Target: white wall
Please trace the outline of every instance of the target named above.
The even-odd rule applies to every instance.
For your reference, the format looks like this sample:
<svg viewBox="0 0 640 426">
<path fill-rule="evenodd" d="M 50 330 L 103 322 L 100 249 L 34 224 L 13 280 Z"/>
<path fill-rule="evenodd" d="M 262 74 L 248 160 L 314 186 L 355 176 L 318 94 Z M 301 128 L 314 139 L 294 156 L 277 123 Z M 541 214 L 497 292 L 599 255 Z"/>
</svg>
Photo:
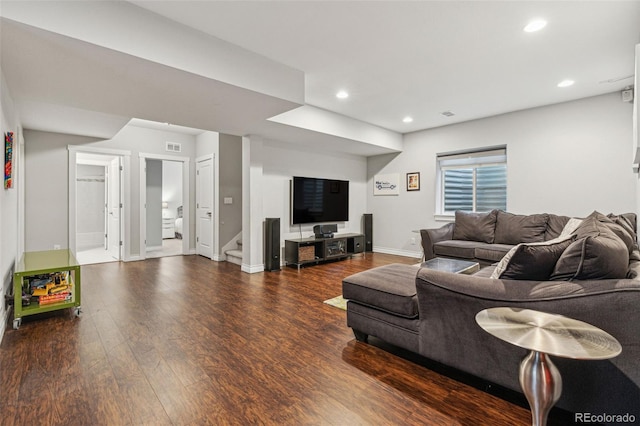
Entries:
<svg viewBox="0 0 640 426">
<path fill-rule="evenodd" d="M 0 272 L 2 279 L 2 295 L 10 292 L 15 265 L 21 255 L 18 251 L 18 195 L 19 189 L 24 183 L 17 178 L 19 170 L 22 166 L 23 162 L 19 155 L 20 140 L 22 136 L 18 118 L 15 112 L 15 108 L 1 69 L 0 70 L 0 131 L 2 135 L 3 153 L 4 151 L 4 134 L 10 131 L 14 133 L 13 164 L 14 189 L 4 189 L 4 173 L 2 178 L 3 182 L 0 191 Z M 0 304 L 0 342 L 4 333 L 6 321 L 6 313 L 4 299 Z M 4 166 L 4 153 L 1 157 Z"/>
<path fill-rule="evenodd" d="M 25 223 L 26 230 L 25 241 L 25 249 L 29 251 L 52 249 L 54 244 L 59 244 L 63 248 L 68 247 L 68 145 L 82 145 L 90 147 L 131 151 L 130 173 L 131 179 L 129 190 L 130 194 L 130 207 L 128 220 L 130 221 L 130 253 L 133 258 L 140 253 L 140 182 L 139 153 L 195 158 L 195 136 L 167 131 L 155 130 L 132 126 L 125 126 L 113 139 L 104 141 L 93 138 L 37 131 L 25 131 L 26 166 Z M 193 171 L 190 176 L 190 193 L 185 196 L 184 203 L 195 203 L 195 181 Z M 166 141 L 182 143 L 182 152 L 173 154 L 165 150 Z M 192 225 L 190 231 L 191 248 L 195 247 L 194 213 L 192 210 L 190 221 Z M 43 209 L 43 205 L 57 207 Z"/>
<path fill-rule="evenodd" d="M 263 139 L 258 136 L 251 135 L 242 138 L 242 166 L 243 174 L 242 178 L 243 198 L 242 203 L 243 231 L 243 258 L 242 271 L 251 273 L 262 271 L 264 266 L 264 218 L 280 218 L 281 247 L 285 246 L 283 240 L 313 236 L 313 224 L 294 226 L 290 224 L 290 182 L 293 176 L 302 176 L 346 180 L 350 180 L 350 220 L 338 224 L 338 233 L 355 232 L 362 232 L 362 216 L 366 211 L 366 181 L 367 159 L 361 156 L 333 153 L 323 150 L 321 146 L 311 148 L 307 146 Z"/>
<path fill-rule="evenodd" d="M 338 233 L 362 232 L 362 214 L 367 213 L 366 182 L 367 159 L 361 156 L 323 152 L 321 148 L 313 149 L 283 142 L 265 141 L 263 152 L 263 220 L 267 217 L 280 217 L 281 239 L 299 238 L 301 233 L 303 237 L 313 236 L 313 224 L 303 225 L 290 225 L 290 182 L 293 176 L 299 176 L 345 180 L 349 180 L 349 221 L 338 223 Z"/>
<path fill-rule="evenodd" d="M 220 236 L 219 241 L 220 248 L 229 243 L 236 235 L 242 231 L 242 138 L 224 134 L 220 134 L 219 144 L 220 152 L 220 157 L 224 160 L 219 162 L 219 186 L 218 197 L 220 222 L 219 227 Z M 231 198 L 232 204 L 224 204 L 224 198 Z"/>
<path fill-rule="evenodd" d="M 24 134 L 25 142 L 25 251 L 53 250 L 55 244 L 63 248 L 68 248 L 68 174 L 69 166 L 67 145 L 76 145 L 87 144 L 96 140 L 92 138 L 26 130 Z"/>
<path fill-rule="evenodd" d="M 368 162 L 367 204 L 373 214 L 374 236 L 374 247 L 376 251 L 420 253 L 419 236 L 411 231 L 416 229 L 442 226 L 434 219 L 436 190 L 436 154 L 499 145 L 507 145 L 508 177 L 507 210 L 516 213 L 525 214 L 544 212 L 575 216 L 585 216 L 595 210 L 618 213 L 636 211 L 636 194 L 637 176 L 632 173 L 632 105 L 622 102 L 619 92 L 545 107 L 536 108 L 405 135 L 404 150 L 401 154 L 371 157 Z M 377 173 L 399 173 L 401 182 L 400 196 L 372 196 L 372 178 Z M 421 172 L 421 191 L 406 192 L 405 173 Z"/>
<path fill-rule="evenodd" d="M 304 73 L 268 58 L 147 11 L 127 2 L 3 2 L 3 16 L 9 19 L 117 51 L 217 80 L 239 87 L 300 103 L 304 103 Z"/>
</svg>

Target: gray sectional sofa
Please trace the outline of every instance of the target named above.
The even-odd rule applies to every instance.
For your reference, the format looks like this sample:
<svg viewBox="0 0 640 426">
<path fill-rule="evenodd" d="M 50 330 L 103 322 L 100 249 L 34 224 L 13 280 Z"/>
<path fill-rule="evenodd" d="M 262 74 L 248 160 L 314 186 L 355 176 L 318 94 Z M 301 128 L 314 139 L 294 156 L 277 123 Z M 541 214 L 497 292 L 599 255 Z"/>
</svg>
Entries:
<svg viewBox="0 0 640 426">
<path fill-rule="evenodd" d="M 473 213 L 455 212 L 455 221 L 437 229 L 424 229 L 420 230 L 425 261 L 434 257 L 457 258 L 475 261 L 484 266 L 500 261 L 505 254 L 515 245 L 519 243 L 529 243 L 547 241 L 558 237 L 571 218 L 552 214 L 517 215 L 499 210 L 495 210 L 487 213 Z M 629 220 L 634 221 L 636 217 L 631 216 Z"/>
<path fill-rule="evenodd" d="M 605 216 L 595 212 L 579 222 L 566 217 L 549 214 L 526 216 L 494 211 L 477 215 L 457 214 L 456 222 L 439 229 L 422 231 L 425 257 L 451 257 L 479 261 L 486 266 L 473 275 L 455 274 L 408 265 L 392 264 L 361 272 L 343 279 L 343 296 L 347 300 L 347 325 L 352 328 L 357 339 L 366 342 L 370 335 L 485 380 L 519 392 L 518 367 L 527 351 L 504 342 L 483 331 L 475 322 L 475 315 L 483 309 L 503 306 L 531 309 L 563 315 L 595 325 L 613 335 L 622 344 L 622 353 L 616 358 L 600 361 L 572 360 L 552 357 L 563 378 L 563 391 L 557 406 L 574 413 L 631 414 L 640 423 L 640 252 L 637 245 L 635 214 Z M 491 228 L 493 221 L 493 239 L 487 237 Z M 511 237 L 500 234 L 507 229 Z"/>
</svg>

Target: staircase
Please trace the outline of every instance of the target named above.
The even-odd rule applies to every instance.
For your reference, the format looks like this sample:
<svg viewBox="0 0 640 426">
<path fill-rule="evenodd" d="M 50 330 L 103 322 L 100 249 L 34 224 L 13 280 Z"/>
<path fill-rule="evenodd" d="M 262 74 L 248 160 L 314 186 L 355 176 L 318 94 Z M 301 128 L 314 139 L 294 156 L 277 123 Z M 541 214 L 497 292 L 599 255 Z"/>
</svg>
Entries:
<svg viewBox="0 0 640 426">
<path fill-rule="evenodd" d="M 242 265 L 242 241 L 243 240 L 240 239 L 236 240 L 237 249 L 226 250 L 225 253 L 226 257 L 226 261 L 239 265 Z"/>
</svg>

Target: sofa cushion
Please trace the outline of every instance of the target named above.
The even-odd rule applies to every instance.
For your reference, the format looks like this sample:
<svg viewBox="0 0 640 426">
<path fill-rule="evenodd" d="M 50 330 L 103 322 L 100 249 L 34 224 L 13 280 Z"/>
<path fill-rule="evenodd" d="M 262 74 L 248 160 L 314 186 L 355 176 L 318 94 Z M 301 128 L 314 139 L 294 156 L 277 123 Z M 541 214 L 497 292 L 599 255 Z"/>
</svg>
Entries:
<svg viewBox="0 0 640 426">
<path fill-rule="evenodd" d="M 550 244 L 521 244 L 516 247 L 510 257 L 504 270 L 498 277 L 502 279 L 527 280 L 548 280 L 552 273 L 557 262 L 567 247 L 572 243 L 572 239 L 566 239 Z"/>
<path fill-rule="evenodd" d="M 545 240 L 551 240 L 556 238 L 560 235 L 568 221 L 571 219 L 567 216 L 561 216 L 553 214 L 548 214 L 548 218 L 547 227 L 545 234 Z"/>
<path fill-rule="evenodd" d="M 471 259 L 475 258 L 475 249 L 484 245 L 485 244 L 475 241 L 451 240 L 446 240 L 434 244 L 433 248 L 435 256 L 452 257 L 467 259 Z"/>
<path fill-rule="evenodd" d="M 624 278 L 627 273 L 629 262 L 629 250 L 623 241 L 605 224 L 599 221 L 600 213 L 594 212 L 583 221 L 576 231 L 577 240 L 572 243 L 564 252 L 556 264 L 550 280 L 562 280 L 611 279 Z"/>
<path fill-rule="evenodd" d="M 343 279 L 342 284 L 344 299 L 352 300 L 364 305 L 374 307 L 383 311 L 407 318 L 416 318 L 418 314 L 415 278 L 420 266 L 400 264 L 390 264 L 357 273 Z"/>
<path fill-rule="evenodd" d="M 530 243 L 544 241 L 549 214 L 518 215 L 502 211 L 498 211 L 495 229 L 495 243 L 508 244 Z"/>
<path fill-rule="evenodd" d="M 635 260 L 630 260 L 629 267 L 628 269 L 626 278 L 630 279 L 634 279 L 636 280 L 640 279 L 640 261 L 633 259 Z"/>
<path fill-rule="evenodd" d="M 631 222 L 627 216 L 623 215 L 615 215 L 611 213 L 606 216 L 614 222 L 624 227 L 627 232 L 632 235 L 634 239 L 637 239 L 637 235 L 635 229 L 635 225 Z"/>
<path fill-rule="evenodd" d="M 601 215 L 596 216 L 600 222 L 605 224 L 610 229 L 625 243 L 630 253 L 637 247 L 637 236 L 632 226 L 624 216 L 615 216 L 611 214 L 607 216 Z"/>
<path fill-rule="evenodd" d="M 568 240 L 572 240 L 573 236 L 569 234 L 565 235 L 561 234 L 560 236 L 552 240 L 540 242 L 532 243 L 522 243 L 512 247 L 497 264 L 490 278 L 499 279 L 503 273 L 507 268 L 513 256 L 517 250 L 522 250 L 521 247 L 525 245 L 528 246 L 551 246 Z M 539 249 L 541 250 L 536 250 L 542 255 L 545 249 Z M 553 247 L 550 251 L 554 251 Z M 557 255 L 560 256 L 561 253 Z"/>
<path fill-rule="evenodd" d="M 475 258 L 491 262 L 497 262 L 501 260 L 513 247 L 513 245 L 507 244 L 482 244 L 484 245 L 475 248 Z"/>
<path fill-rule="evenodd" d="M 495 229 L 497 214 L 497 209 L 490 212 L 482 213 L 474 213 L 459 211 L 455 211 L 455 225 L 453 235 L 454 240 L 476 241 L 490 243 L 494 242 Z"/>
</svg>

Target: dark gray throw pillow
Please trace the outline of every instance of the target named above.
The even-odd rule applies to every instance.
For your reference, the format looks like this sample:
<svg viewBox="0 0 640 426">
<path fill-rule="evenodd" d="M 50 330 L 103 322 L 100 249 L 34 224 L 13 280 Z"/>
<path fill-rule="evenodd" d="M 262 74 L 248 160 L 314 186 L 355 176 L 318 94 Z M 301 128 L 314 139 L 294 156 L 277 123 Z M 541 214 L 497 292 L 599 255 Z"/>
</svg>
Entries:
<svg viewBox="0 0 640 426">
<path fill-rule="evenodd" d="M 623 216 L 618 216 L 610 214 L 606 216 L 599 217 L 600 222 L 604 223 L 628 246 L 630 254 L 637 246 L 637 236 L 633 228 L 633 225 Z"/>
<path fill-rule="evenodd" d="M 494 242 L 500 244 L 512 244 L 540 242 L 544 241 L 547 228 L 547 223 L 549 218 L 549 214 L 518 215 L 502 211 L 498 211 L 495 232 L 495 237 Z"/>
<path fill-rule="evenodd" d="M 546 232 L 544 237 L 545 241 L 554 239 L 560 236 L 565 226 L 571 218 L 567 216 L 561 216 L 553 214 L 548 214 L 548 219 Z"/>
<path fill-rule="evenodd" d="M 453 240 L 477 241 L 488 243 L 494 243 L 495 226 L 497 215 L 497 210 L 484 213 L 474 213 L 459 211 L 455 211 L 455 224 L 453 234 Z"/>
<path fill-rule="evenodd" d="M 611 213 L 606 216 L 617 224 L 623 226 L 627 232 L 631 235 L 634 240 L 637 240 L 635 214 L 628 213 L 621 215 L 615 215 Z"/>
<path fill-rule="evenodd" d="M 553 244 L 537 245 L 521 244 L 516 248 L 507 265 L 504 271 L 500 276 L 501 279 L 528 280 L 548 280 L 551 275 L 558 260 L 566 249 L 572 244 L 572 240 L 568 239 Z"/>
<path fill-rule="evenodd" d="M 605 224 L 599 222 L 599 213 L 595 212 L 585 219 L 576 231 L 577 239 L 564 252 L 556 264 L 550 278 L 552 280 L 620 279 L 626 277 L 629 261 L 629 251 L 624 242 Z"/>
</svg>

